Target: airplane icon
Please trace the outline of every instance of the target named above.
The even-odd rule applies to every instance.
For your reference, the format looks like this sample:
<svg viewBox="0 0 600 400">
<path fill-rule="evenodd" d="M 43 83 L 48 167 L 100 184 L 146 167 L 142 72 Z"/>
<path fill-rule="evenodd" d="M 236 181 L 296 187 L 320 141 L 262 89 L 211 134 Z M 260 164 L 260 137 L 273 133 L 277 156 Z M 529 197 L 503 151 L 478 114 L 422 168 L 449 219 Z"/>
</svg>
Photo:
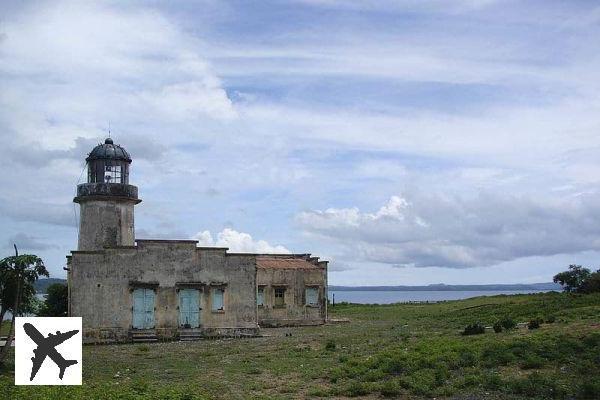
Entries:
<svg viewBox="0 0 600 400">
<path fill-rule="evenodd" d="M 35 356 L 31 358 L 32 364 L 33 364 L 30 379 L 31 382 L 36 375 L 45 359 L 47 355 L 60 369 L 59 377 L 62 381 L 66 367 L 79 363 L 75 360 L 65 360 L 63 356 L 54 348 L 79 332 L 79 330 L 73 330 L 68 332 L 62 333 L 58 330 L 55 335 L 50 333 L 46 338 L 30 323 L 25 323 L 23 326 L 25 333 L 39 346 L 33 351 Z"/>
</svg>

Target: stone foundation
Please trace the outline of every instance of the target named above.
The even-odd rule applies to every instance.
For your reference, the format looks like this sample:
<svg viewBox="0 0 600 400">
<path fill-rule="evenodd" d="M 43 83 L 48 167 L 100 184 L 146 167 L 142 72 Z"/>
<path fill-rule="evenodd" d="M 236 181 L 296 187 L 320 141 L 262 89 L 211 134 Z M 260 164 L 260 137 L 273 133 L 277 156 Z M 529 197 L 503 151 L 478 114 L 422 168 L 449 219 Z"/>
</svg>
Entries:
<svg viewBox="0 0 600 400">
<path fill-rule="evenodd" d="M 83 344 L 98 344 L 127 343 L 132 342 L 132 332 L 137 332 L 133 330 L 124 330 L 120 328 L 102 328 L 98 329 L 84 329 L 83 336 Z M 228 337 L 232 338 L 249 337 L 256 337 L 260 336 L 260 332 L 259 328 L 197 328 L 185 330 L 187 334 L 192 333 L 197 336 L 203 338 L 213 338 Z M 172 341 L 179 340 L 181 330 L 174 328 L 158 328 L 153 330 L 143 330 L 143 332 L 153 332 L 159 341 Z"/>
</svg>

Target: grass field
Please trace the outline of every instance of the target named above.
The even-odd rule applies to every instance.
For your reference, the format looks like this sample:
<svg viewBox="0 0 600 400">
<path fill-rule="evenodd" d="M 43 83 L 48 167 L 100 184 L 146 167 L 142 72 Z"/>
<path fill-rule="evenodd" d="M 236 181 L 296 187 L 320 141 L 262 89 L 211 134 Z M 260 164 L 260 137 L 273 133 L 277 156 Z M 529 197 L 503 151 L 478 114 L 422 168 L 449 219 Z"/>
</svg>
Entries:
<svg viewBox="0 0 600 400">
<path fill-rule="evenodd" d="M 490 297 L 425 305 L 337 305 L 329 314 L 335 318 L 350 317 L 350 323 L 314 327 L 264 330 L 265 337 L 250 339 L 227 339 L 182 343 L 133 344 L 84 347 L 84 385 L 80 387 L 13 387 L 12 364 L 6 366 L 0 376 L 0 399 L 188 399 L 307 398 L 382 397 L 475 399 L 566 398 L 600 399 L 600 295 L 573 296 L 566 294 L 550 293 L 544 294 Z M 554 323 L 542 323 L 539 329 L 532 330 L 522 327 L 499 333 L 489 330 L 483 335 L 463 336 L 459 332 L 469 323 L 480 322 L 487 326 L 506 316 L 520 323 L 537 318 Z"/>
</svg>

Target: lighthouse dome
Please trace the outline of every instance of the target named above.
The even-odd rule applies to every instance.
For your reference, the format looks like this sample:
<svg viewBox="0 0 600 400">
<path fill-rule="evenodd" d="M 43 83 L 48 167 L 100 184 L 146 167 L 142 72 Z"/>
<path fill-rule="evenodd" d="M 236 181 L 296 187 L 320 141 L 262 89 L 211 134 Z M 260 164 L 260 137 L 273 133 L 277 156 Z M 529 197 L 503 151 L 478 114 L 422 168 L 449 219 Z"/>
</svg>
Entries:
<svg viewBox="0 0 600 400">
<path fill-rule="evenodd" d="M 99 144 L 91 151 L 86 159 L 87 163 L 93 160 L 121 160 L 126 162 L 131 163 L 132 160 L 129 154 L 123 147 L 119 145 L 115 145 L 111 138 L 107 138 L 103 144 Z"/>
</svg>

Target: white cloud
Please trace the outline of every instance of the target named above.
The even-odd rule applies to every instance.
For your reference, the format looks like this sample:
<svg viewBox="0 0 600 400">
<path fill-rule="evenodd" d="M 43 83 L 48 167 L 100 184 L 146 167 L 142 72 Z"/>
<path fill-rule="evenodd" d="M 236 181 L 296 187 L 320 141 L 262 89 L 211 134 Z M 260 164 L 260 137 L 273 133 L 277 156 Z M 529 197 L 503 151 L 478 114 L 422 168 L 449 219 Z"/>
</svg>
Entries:
<svg viewBox="0 0 600 400">
<path fill-rule="evenodd" d="M 0 121 L 23 142 L 40 142 L 49 149 L 71 145 L 77 136 L 98 137 L 98 126 L 104 127 L 111 118 L 121 129 L 136 120 L 155 121 L 162 117 L 196 121 L 203 118 L 232 118 L 237 114 L 219 80 L 204 57 L 198 51 L 196 42 L 159 13 L 143 9 L 121 9 L 100 4 L 62 1 L 42 3 L 22 9 L 0 27 L 2 38 L 0 49 L 0 81 L 2 85 Z"/>
<path fill-rule="evenodd" d="M 279 245 L 274 246 L 263 240 L 254 240 L 251 235 L 247 233 L 239 232 L 229 228 L 226 228 L 218 234 L 216 242 L 209 231 L 205 231 L 199 232 L 193 236 L 193 239 L 198 240 L 200 246 L 207 246 L 228 247 L 230 252 L 251 253 L 270 253 L 287 254 L 291 252 L 283 246 Z"/>
<path fill-rule="evenodd" d="M 296 218 L 301 227 L 307 232 L 327 239 L 344 247 L 346 260 L 355 259 L 402 266 L 421 267 L 442 267 L 455 268 L 488 266 L 525 257 L 576 253 L 587 251 L 600 250 L 600 209 L 598 196 L 583 196 L 576 200 L 569 199 L 553 200 L 532 199 L 495 193 L 483 194 L 473 198 L 463 198 L 452 196 L 423 196 L 413 195 L 410 200 L 395 195 L 375 213 L 362 213 L 358 208 L 342 209 L 331 208 L 324 211 L 309 211 L 301 213 Z"/>
<path fill-rule="evenodd" d="M 203 231 L 196 233 L 193 237 L 192 235 L 192 239 L 197 240 L 198 240 L 200 246 L 215 246 L 215 243 L 211 234 L 209 231 Z"/>
</svg>

